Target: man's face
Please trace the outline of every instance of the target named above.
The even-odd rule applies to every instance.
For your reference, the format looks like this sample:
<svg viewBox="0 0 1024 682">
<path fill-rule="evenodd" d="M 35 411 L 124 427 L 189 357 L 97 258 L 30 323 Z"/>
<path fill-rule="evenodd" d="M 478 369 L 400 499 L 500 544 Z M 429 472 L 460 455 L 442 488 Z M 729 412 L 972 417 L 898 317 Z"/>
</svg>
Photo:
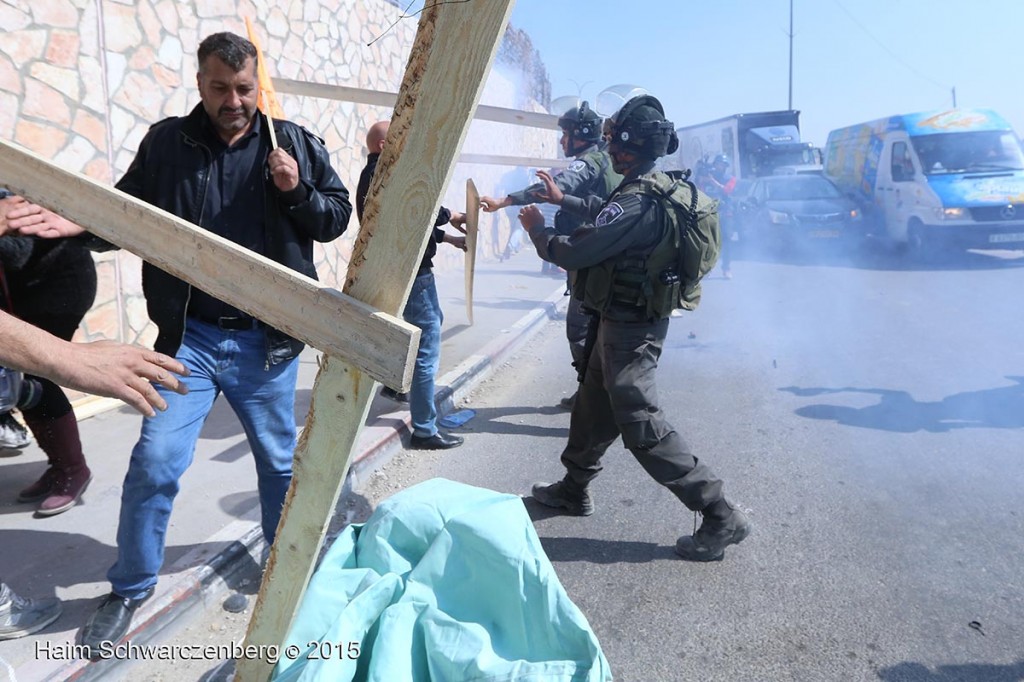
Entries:
<svg viewBox="0 0 1024 682">
<path fill-rule="evenodd" d="M 254 58 L 247 58 L 240 72 L 236 72 L 214 55 L 210 55 L 201 66 L 197 78 L 199 91 L 204 108 L 221 137 L 228 142 L 233 141 L 249 128 L 255 114 L 258 91 L 258 83 Z"/>
<path fill-rule="evenodd" d="M 560 139 L 560 145 L 565 157 L 569 157 L 574 156 L 574 150 L 572 146 L 571 136 L 568 130 L 562 129 L 562 135 Z"/>
<path fill-rule="evenodd" d="M 611 158 L 614 171 L 621 175 L 629 175 L 629 171 L 639 163 L 639 157 L 634 153 L 623 148 L 613 141 L 608 148 L 608 153 Z"/>
</svg>

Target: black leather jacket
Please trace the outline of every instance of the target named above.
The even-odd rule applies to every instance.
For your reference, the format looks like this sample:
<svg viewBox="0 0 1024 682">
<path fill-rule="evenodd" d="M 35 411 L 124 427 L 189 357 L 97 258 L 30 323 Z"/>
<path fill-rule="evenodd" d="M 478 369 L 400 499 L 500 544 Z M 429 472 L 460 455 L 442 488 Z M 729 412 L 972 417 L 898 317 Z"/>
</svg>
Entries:
<svg viewBox="0 0 1024 682">
<path fill-rule="evenodd" d="M 313 258 L 313 241 L 328 242 L 340 236 L 347 227 L 352 209 L 348 191 L 330 164 L 329 156 L 321 140 L 302 127 L 286 121 L 274 120 L 278 144 L 298 161 L 300 182 L 306 190 L 306 198 L 295 205 L 285 204 L 266 170 L 264 256 L 316 280 Z M 165 119 L 150 128 L 127 172 L 116 185 L 118 189 L 202 227 L 202 209 L 209 179 L 210 151 L 204 144 L 201 125 L 206 113 L 200 103 L 188 116 Z M 192 286 L 148 263 L 143 263 L 142 279 L 149 317 L 159 328 L 154 348 L 173 357 L 180 346 L 185 327 L 185 314 Z M 268 365 L 291 359 L 301 352 L 304 344 L 275 329 L 266 327 Z M 89 247 L 102 250 L 103 246 L 94 242 Z"/>
</svg>

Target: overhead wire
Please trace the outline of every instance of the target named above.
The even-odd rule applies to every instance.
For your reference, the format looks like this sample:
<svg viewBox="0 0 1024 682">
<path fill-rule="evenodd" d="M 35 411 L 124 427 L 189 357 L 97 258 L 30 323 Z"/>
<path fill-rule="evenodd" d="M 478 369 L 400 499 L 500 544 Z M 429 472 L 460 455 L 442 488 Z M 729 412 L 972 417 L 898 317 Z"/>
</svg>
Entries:
<svg viewBox="0 0 1024 682">
<path fill-rule="evenodd" d="M 891 49 L 879 39 L 861 22 L 838 0 L 832 0 L 849 18 L 856 25 L 873 41 L 887 53 L 891 57 L 905 68 L 924 80 L 934 85 L 947 91 L 950 91 L 950 86 L 938 82 L 915 67 Z"/>
</svg>

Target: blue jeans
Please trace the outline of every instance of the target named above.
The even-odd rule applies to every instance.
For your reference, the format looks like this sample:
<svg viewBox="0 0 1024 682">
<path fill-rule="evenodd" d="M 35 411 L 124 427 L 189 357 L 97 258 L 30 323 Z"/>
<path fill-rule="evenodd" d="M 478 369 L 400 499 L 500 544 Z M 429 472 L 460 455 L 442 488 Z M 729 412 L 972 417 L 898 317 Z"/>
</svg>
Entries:
<svg viewBox="0 0 1024 682">
<path fill-rule="evenodd" d="M 184 396 L 157 386 L 169 409 L 143 421 L 140 439 L 133 450 L 123 486 L 117 542 L 119 558 L 107 573 L 115 594 L 134 599 L 157 583 L 157 575 L 163 563 L 166 531 L 174 499 L 179 490 L 179 479 L 192 462 L 199 434 L 216 398 L 222 391 L 241 423 L 255 458 L 264 537 L 272 543 L 291 478 L 296 436 L 294 401 L 299 362 L 297 358 L 267 367 L 265 330 L 229 331 L 189 318 L 178 358 L 192 373 L 183 380 L 190 392 Z"/>
<path fill-rule="evenodd" d="M 435 377 L 439 367 L 442 323 L 443 317 L 432 272 L 428 271 L 415 278 L 403 315 L 404 320 L 420 328 L 421 332 L 409 398 L 413 434 L 419 437 L 430 437 L 437 433 L 435 397 Z"/>
</svg>

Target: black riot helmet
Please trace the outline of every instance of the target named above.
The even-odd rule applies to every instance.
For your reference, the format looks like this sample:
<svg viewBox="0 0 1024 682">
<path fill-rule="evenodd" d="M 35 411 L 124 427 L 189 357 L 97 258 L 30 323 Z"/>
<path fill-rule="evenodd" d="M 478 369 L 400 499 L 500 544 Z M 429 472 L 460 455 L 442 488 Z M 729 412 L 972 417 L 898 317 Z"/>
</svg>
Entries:
<svg viewBox="0 0 1024 682">
<path fill-rule="evenodd" d="M 673 123 L 665 119 L 664 109 L 658 99 L 650 95 L 642 95 L 630 99 L 609 119 L 610 123 L 606 126 L 609 133 L 609 144 L 632 152 L 638 155 L 652 160 L 675 152 L 678 148 L 678 140 Z"/>
<path fill-rule="evenodd" d="M 587 102 L 583 101 L 578 107 L 573 107 L 566 111 L 558 120 L 559 127 L 568 134 L 570 141 L 570 149 L 575 148 L 575 140 L 583 141 L 592 144 L 597 142 L 601 139 L 602 119 L 597 113 L 590 109 Z"/>
</svg>

